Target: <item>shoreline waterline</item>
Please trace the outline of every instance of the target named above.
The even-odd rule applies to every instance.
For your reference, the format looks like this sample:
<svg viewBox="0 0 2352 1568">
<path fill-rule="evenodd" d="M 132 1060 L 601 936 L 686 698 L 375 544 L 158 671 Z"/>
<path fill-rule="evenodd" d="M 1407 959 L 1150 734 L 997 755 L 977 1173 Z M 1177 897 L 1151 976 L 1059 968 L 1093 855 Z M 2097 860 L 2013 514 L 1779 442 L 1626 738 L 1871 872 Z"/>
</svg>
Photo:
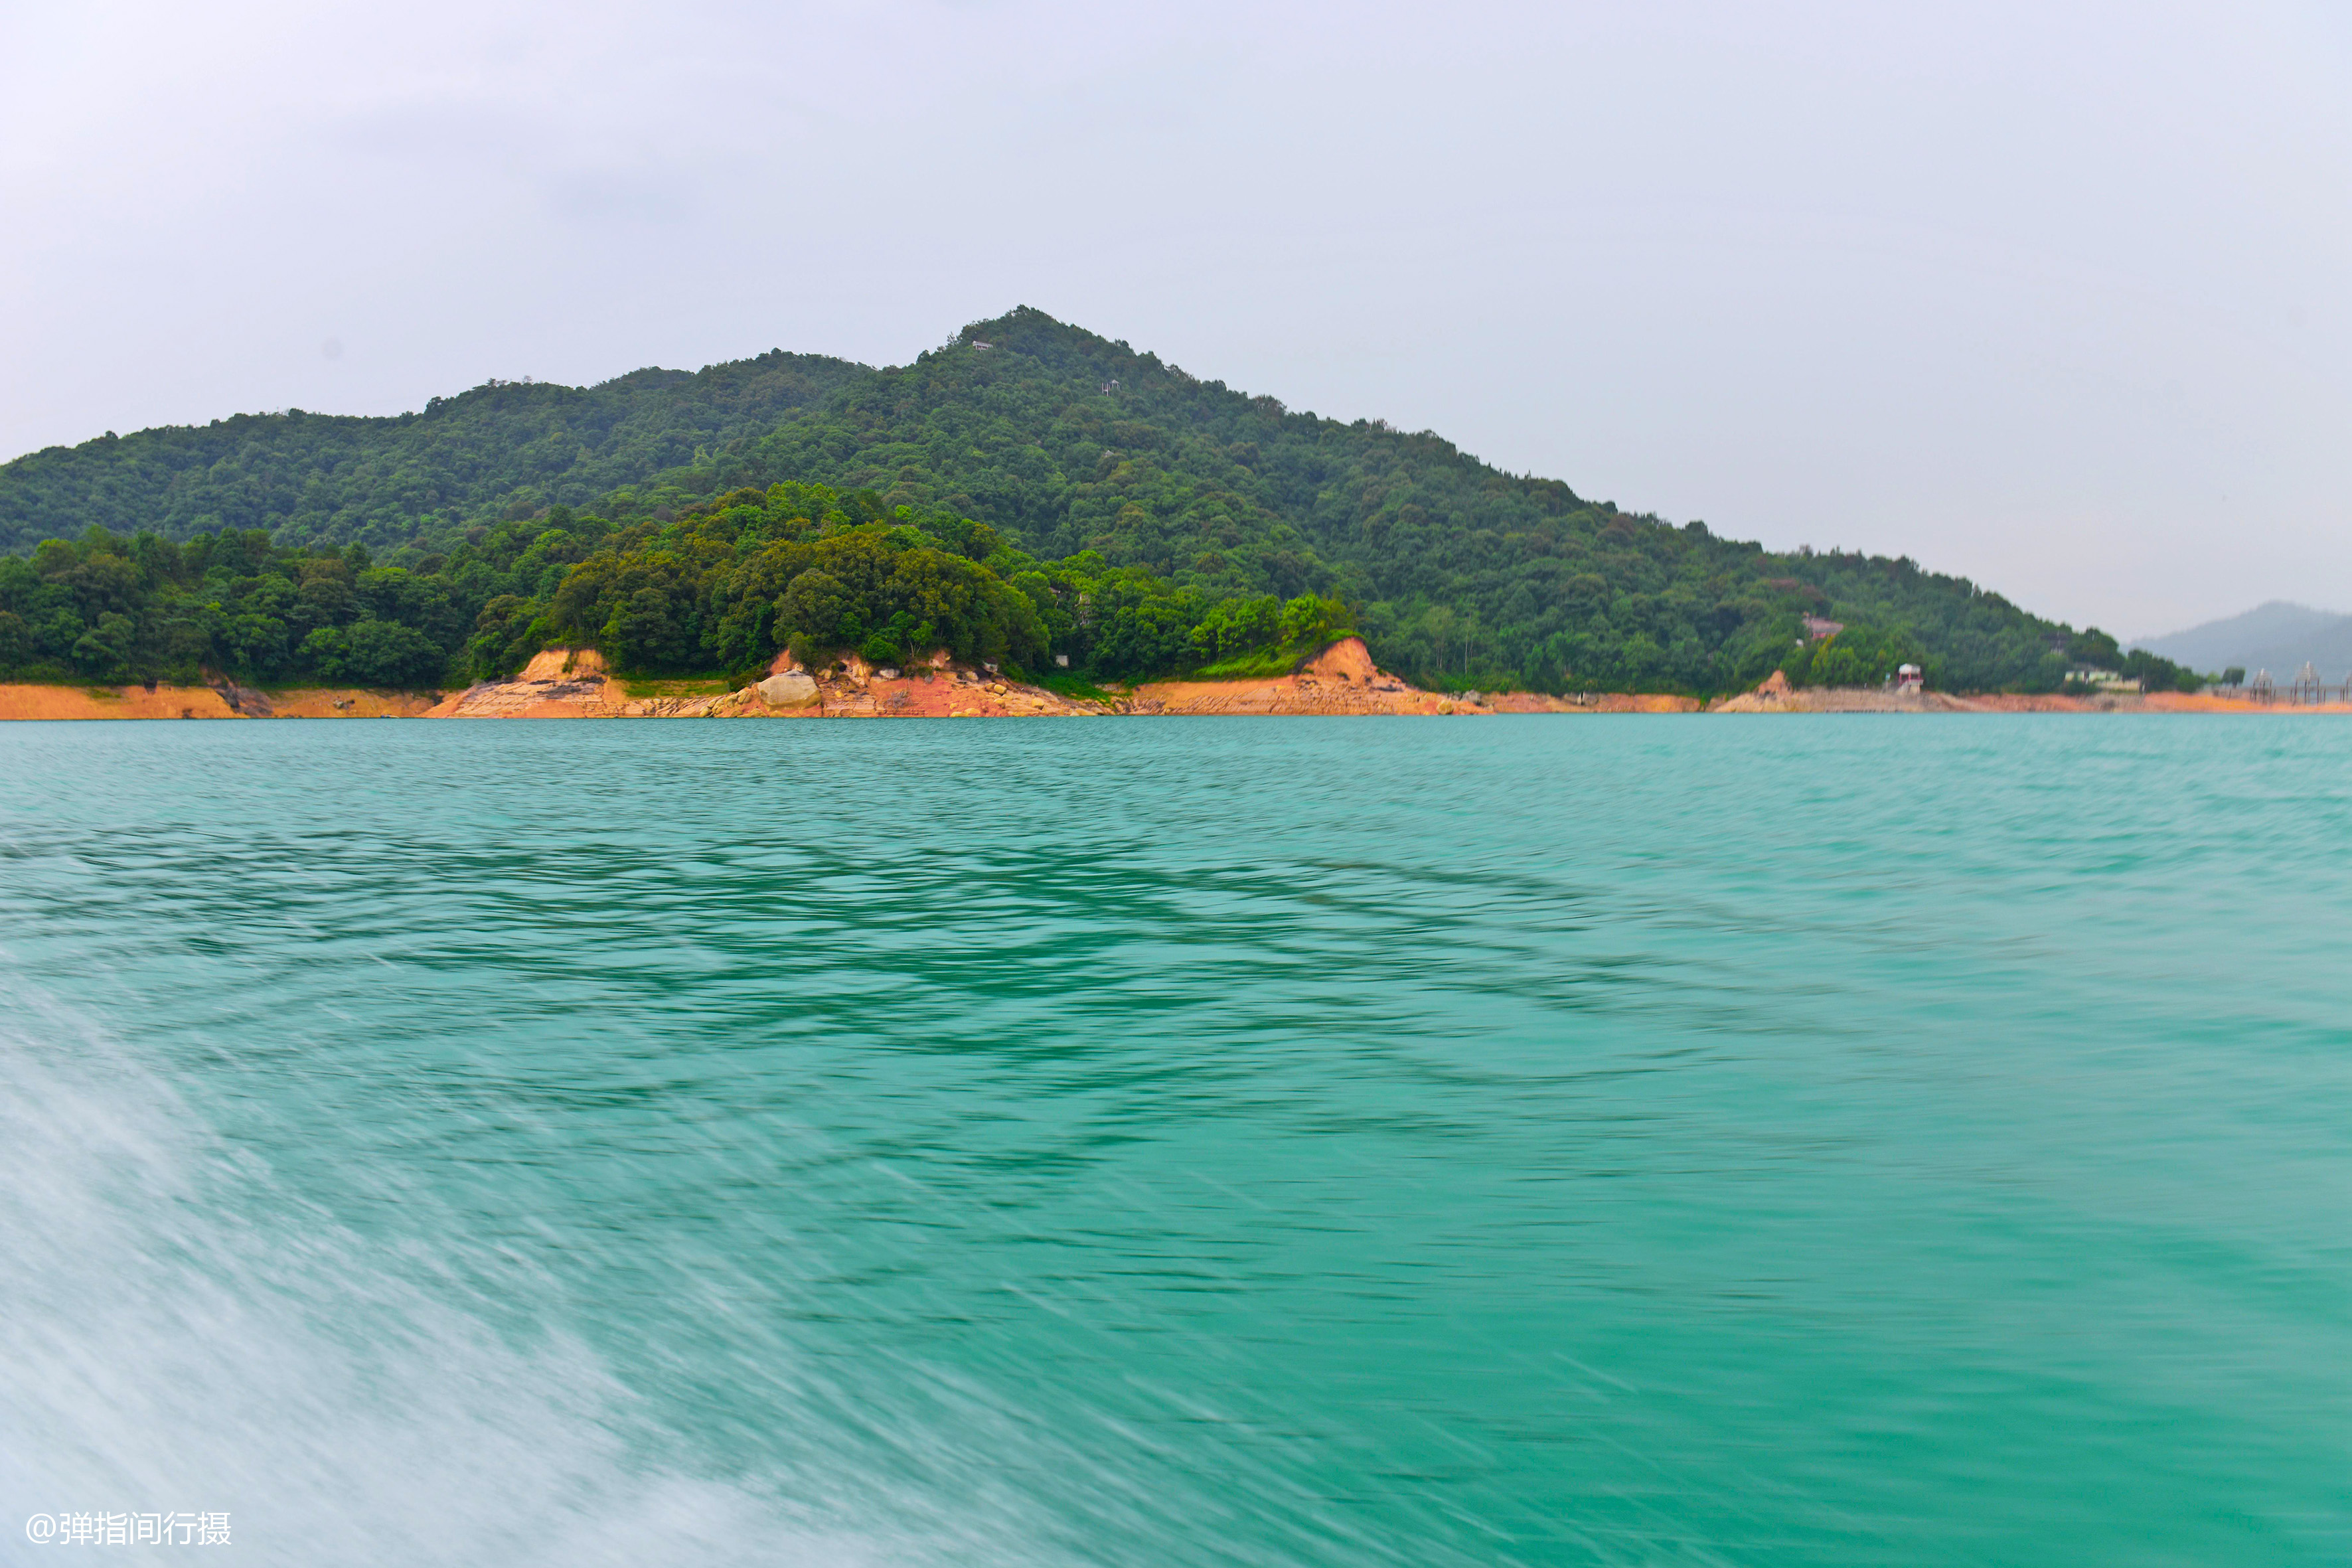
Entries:
<svg viewBox="0 0 2352 1568">
<path fill-rule="evenodd" d="M 1423 692 L 1420 708 L 1375 712 L 1300 700 L 1269 701 L 1265 682 L 1154 682 L 1140 688 L 1151 706 L 1139 710 L 1055 708 L 1049 716 L 1123 717 L 1208 716 L 1287 717 L 1486 717 L 1511 714 L 1599 715 L 1602 714 L 1821 715 L 1954 713 L 2164 714 L 2352 716 L 2352 705 L 2272 703 L 2177 693 L 2098 698 L 1983 694 L 1965 698 L 1934 691 L 1918 700 L 1874 690 L 1798 693 L 1798 700 L 1757 706 L 1736 697 L 1707 702 L 1664 694 L 1591 693 L 1559 699 L 1528 694 L 1484 694 L 1475 704 L 1444 692 Z M 453 693 L 340 688 L 295 689 L 268 693 L 275 710 L 266 715 L 238 711 L 211 686 L 99 686 L 0 683 L 0 722 L 202 720 L 488 717 L 538 719 L 716 717 L 1048 717 L 1041 688 L 1036 712 L 980 706 L 971 713 L 898 712 L 880 701 L 802 713 L 769 712 L 747 701 L 740 712 L 726 714 L 604 710 L 630 704 L 544 702 L 534 710 L 478 715 L 432 711 L 453 701 Z M 1149 694 L 1171 688 L 1181 690 L 1174 701 Z M 636 706 L 657 710 L 657 699 Z"/>
</svg>

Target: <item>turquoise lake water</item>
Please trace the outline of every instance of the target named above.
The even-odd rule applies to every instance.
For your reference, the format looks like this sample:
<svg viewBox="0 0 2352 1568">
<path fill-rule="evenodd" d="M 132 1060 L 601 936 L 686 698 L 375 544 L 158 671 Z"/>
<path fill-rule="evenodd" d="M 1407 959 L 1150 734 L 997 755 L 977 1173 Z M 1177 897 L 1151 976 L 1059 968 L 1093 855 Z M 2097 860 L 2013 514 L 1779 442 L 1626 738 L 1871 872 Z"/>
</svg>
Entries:
<svg viewBox="0 0 2352 1568">
<path fill-rule="evenodd" d="M 51 1560 L 23 1531 L 36 1510 L 225 1510 L 242 1562 L 276 1564 L 2287 1564 L 2352 1558 L 2352 725 L 2311 719 L 1954 717 L 1791 719 L 0 725 L 0 1562 Z"/>
</svg>

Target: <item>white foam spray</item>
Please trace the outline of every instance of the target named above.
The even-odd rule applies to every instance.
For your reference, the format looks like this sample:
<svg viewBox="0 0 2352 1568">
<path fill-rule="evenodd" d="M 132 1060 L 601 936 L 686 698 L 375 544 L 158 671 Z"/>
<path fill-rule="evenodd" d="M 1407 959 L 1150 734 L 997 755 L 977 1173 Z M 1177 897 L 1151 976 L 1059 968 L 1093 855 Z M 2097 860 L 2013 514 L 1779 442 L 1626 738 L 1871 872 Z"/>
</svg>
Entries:
<svg viewBox="0 0 2352 1568">
<path fill-rule="evenodd" d="M 518 1350 L 477 1317 L 415 1285 L 415 1259 L 388 1258 L 278 1185 L 267 1162 L 220 1139 L 167 1080 L 51 999 L 12 981 L 0 1035 L 0 1562 L 47 1560 L 24 1531 L 36 1511 L 226 1511 L 239 1562 L 297 1564 L 895 1563 L 973 1557 L 871 1515 L 845 1524 L 844 1479 L 799 1478 L 765 1487 L 683 1474 L 652 1456 L 662 1446 L 620 1383 L 576 1342 Z"/>
</svg>

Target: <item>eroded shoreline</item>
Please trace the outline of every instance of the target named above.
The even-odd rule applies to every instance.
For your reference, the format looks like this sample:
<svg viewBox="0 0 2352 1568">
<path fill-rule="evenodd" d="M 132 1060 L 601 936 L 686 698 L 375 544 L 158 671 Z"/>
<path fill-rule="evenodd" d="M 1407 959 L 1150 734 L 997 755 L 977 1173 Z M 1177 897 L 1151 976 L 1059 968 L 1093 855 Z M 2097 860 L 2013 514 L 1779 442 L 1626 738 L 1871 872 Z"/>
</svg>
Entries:
<svg viewBox="0 0 2352 1568">
<path fill-rule="evenodd" d="M 538 655 L 516 677 L 447 694 L 314 687 L 266 693 L 223 679 L 201 686 L 64 686 L 0 683 L 0 721 L 131 719 L 352 718 L 566 719 L 625 718 L 946 718 L 1150 716 L 1470 716 L 1506 713 L 1723 713 L 1744 714 L 1971 712 L 2352 713 L 2352 704 L 2267 704 L 2214 693 L 2116 693 L 2090 696 L 1952 693 L 1875 689 L 1791 689 L 1777 682 L 1712 702 L 1665 694 L 1442 693 L 1414 688 L 1377 667 L 1362 641 L 1349 637 L 1289 674 L 1237 680 L 1176 679 L 1143 682 L 1102 700 L 1071 697 L 944 658 L 913 670 L 875 669 L 854 657 L 814 673 L 780 659 L 766 679 L 737 689 L 699 692 L 660 689 L 696 684 L 651 682 L 635 696 L 593 649 L 554 649 Z"/>
</svg>

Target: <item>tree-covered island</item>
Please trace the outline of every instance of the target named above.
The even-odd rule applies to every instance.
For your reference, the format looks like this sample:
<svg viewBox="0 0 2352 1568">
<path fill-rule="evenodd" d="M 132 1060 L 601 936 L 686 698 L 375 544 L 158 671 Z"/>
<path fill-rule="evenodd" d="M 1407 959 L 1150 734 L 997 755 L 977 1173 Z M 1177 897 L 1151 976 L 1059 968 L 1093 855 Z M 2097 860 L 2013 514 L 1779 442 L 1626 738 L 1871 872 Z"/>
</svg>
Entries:
<svg viewBox="0 0 2352 1568">
<path fill-rule="evenodd" d="M 541 647 L 593 645 L 623 671 L 749 677 L 790 647 L 808 661 L 851 647 L 883 664 L 947 647 L 960 658 L 1099 683 L 1181 671 L 1251 674 L 1279 668 L 1346 628 L 1361 632 L 1381 664 L 1435 689 L 1728 693 L 1780 669 L 1794 685 L 1875 685 L 1909 661 L 1947 689 L 2053 691 L 2082 669 L 2115 671 L 2159 690 L 2198 684 L 2189 673 L 1905 560 L 1838 552 L 1780 553 L 1581 498 L 1562 482 L 1502 474 L 1436 436 L 1290 411 L 1025 309 L 969 328 L 908 365 L 880 370 L 780 352 L 694 374 L 644 370 L 590 389 L 498 382 L 391 419 L 261 415 L 47 449 L 0 468 L 0 679 L 65 681 L 191 680 L 213 670 L 257 685 L 447 686 L 510 674 Z"/>
</svg>

